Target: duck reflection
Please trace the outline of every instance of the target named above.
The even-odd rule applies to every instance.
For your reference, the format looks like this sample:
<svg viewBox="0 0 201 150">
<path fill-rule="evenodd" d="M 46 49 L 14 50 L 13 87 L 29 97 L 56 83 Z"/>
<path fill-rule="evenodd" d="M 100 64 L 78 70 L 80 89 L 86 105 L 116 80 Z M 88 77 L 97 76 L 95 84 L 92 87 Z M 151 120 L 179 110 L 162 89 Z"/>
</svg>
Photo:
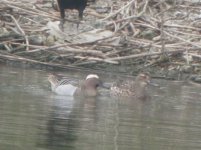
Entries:
<svg viewBox="0 0 201 150">
<path fill-rule="evenodd" d="M 83 141 L 82 138 L 85 139 L 86 134 L 89 134 L 85 131 L 89 130 L 93 130 L 93 129 L 96 125 L 95 120 L 97 119 L 95 111 L 96 109 L 96 99 L 94 98 L 77 98 L 60 96 L 56 95 L 54 99 L 55 99 L 54 103 L 51 109 L 51 113 L 50 113 L 48 122 L 47 123 L 47 132 L 45 135 L 46 142 L 45 143 L 45 147 L 47 147 L 50 149 L 58 149 L 65 148 L 74 149 L 77 142 L 78 141 Z"/>
</svg>

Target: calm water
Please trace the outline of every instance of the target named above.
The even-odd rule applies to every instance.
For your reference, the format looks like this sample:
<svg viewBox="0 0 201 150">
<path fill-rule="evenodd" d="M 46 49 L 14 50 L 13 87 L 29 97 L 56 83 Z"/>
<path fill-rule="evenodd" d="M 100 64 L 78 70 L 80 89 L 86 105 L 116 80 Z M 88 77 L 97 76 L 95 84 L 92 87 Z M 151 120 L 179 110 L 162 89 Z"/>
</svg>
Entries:
<svg viewBox="0 0 201 150">
<path fill-rule="evenodd" d="M 201 149 L 201 87 L 178 82 L 154 81 L 160 84 L 160 88 L 152 87 L 149 92 L 153 94 L 151 100 L 146 101 L 122 99 L 113 99 L 106 95 L 95 99 L 74 99 L 71 97 L 58 96 L 52 93 L 46 78 L 48 72 L 42 71 L 18 69 L 0 66 L 0 150 L 68 150 L 153 150 L 188 150 Z M 81 79 L 86 74 L 71 73 L 70 76 L 75 76 Z"/>
</svg>

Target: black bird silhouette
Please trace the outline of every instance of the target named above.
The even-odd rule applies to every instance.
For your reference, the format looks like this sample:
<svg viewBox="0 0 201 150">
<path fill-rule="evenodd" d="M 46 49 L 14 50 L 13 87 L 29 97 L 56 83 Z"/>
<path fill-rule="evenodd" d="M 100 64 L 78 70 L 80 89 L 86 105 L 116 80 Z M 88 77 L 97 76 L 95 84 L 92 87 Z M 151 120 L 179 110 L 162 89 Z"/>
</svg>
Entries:
<svg viewBox="0 0 201 150">
<path fill-rule="evenodd" d="M 86 7 L 89 1 L 90 2 L 95 2 L 95 0 L 57 0 L 57 4 L 60 11 L 61 21 L 60 26 L 63 31 L 63 25 L 65 21 L 64 22 L 65 14 L 65 9 L 74 9 L 78 10 L 79 14 L 79 19 L 82 20 L 83 18 L 83 12 Z"/>
</svg>

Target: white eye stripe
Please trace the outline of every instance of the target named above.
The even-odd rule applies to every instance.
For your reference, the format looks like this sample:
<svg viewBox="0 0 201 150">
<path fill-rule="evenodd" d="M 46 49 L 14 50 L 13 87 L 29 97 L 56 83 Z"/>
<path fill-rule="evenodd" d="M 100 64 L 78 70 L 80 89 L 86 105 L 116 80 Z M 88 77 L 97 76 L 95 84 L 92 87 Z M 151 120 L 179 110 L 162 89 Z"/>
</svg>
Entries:
<svg viewBox="0 0 201 150">
<path fill-rule="evenodd" d="M 99 79 L 99 76 L 95 74 L 89 74 L 86 78 L 86 80 L 91 78 L 95 78 Z"/>
</svg>

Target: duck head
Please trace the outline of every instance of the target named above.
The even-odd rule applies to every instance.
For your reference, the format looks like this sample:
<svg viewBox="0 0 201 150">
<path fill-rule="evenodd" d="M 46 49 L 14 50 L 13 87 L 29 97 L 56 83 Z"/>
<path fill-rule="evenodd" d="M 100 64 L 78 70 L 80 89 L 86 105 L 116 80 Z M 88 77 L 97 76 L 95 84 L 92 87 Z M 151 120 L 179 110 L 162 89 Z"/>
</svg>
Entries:
<svg viewBox="0 0 201 150">
<path fill-rule="evenodd" d="M 135 81 L 135 85 L 134 90 L 135 88 L 136 96 L 139 98 L 144 98 L 146 95 L 146 90 L 145 90 L 146 88 L 150 83 L 151 78 L 149 74 L 150 73 L 141 73 L 136 77 Z"/>
<path fill-rule="evenodd" d="M 98 75 L 94 74 L 89 74 L 86 78 L 86 79 L 83 84 L 81 88 L 81 91 L 83 91 L 84 95 L 88 97 L 93 97 L 98 95 L 98 91 L 97 88 L 100 87 L 104 87 L 105 89 L 104 85 L 100 79 Z"/>
</svg>

